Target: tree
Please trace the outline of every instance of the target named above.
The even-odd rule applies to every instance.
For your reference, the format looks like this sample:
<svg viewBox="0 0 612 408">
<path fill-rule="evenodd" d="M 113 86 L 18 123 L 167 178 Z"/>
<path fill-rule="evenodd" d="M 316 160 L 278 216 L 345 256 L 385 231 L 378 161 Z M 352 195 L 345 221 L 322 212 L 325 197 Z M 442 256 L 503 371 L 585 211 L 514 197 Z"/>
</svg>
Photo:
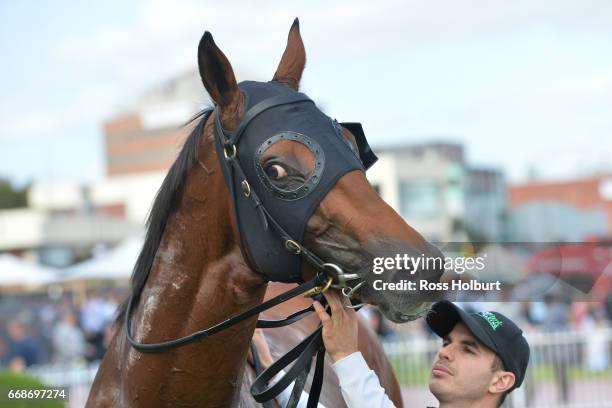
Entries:
<svg viewBox="0 0 612 408">
<path fill-rule="evenodd" d="M 9 181 L 5 179 L 0 179 L 0 209 L 27 207 L 27 192 L 28 188 L 27 186 L 20 189 L 13 187 Z"/>
</svg>

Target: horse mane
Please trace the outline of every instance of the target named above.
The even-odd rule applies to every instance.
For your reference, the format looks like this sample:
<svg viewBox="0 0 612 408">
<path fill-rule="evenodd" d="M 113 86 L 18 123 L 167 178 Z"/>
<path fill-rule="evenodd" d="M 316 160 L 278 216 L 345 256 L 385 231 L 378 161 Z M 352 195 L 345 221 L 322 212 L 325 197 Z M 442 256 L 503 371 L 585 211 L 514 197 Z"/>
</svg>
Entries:
<svg viewBox="0 0 612 408">
<path fill-rule="evenodd" d="M 168 172 L 155 197 L 154 202 L 146 221 L 146 234 L 143 247 L 134 266 L 131 277 L 131 296 L 137 301 L 145 285 L 164 232 L 167 220 L 170 215 L 175 209 L 183 193 L 188 171 L 197 163 L 199 142 L 207 120 L 213 109 L 208 107 L 200 111 L 185 124 L 185 127 L 197 121 L 197 123 L 185 141 L 180 152 Z M 119 306 L 115 325 L 124 321 L 129 297 Z"/>
</svg>

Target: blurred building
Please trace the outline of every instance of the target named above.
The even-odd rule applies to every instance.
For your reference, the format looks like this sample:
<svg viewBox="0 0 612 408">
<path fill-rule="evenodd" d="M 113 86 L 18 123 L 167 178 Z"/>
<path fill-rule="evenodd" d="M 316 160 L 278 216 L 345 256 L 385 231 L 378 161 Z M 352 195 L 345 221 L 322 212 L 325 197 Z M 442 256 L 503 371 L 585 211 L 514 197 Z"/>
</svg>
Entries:
<svg viewBox="0 0 612 408">
<path fill-rule="evenodd" d="M 612 175 L 602 175 L 576 180 L 549 182 L 540 181 L 511 186 L 509 190 L 509 196 L 511 208 L 509 224 L 511 237 L 516 240 L 535 241 L 581 241 L 590 236 L 612 237 Z"/>
<path fill-rule="evenodd" d="M 107 173 L 109 177 L 125 175 L 160 172 L 164 174 L 173 162 L 186 135 L 186 129 L 182 126 L 208 101 L 198 73 L 194 71 L 173 79 L 143 95 L 134 107 L 124 111 L 107 121 L 104 125 Z"/>
<path fill-rule="evenodd" d="M 0 213 L 0 232 L 11 230 L 11 234 L 0 234 L 0 250 L 32 256 L 45 263 L 58 266 L 68 265 L 90 255 L 97 244 L 111 246 L 129 236 L 141 234 L 148 213 L 156 193 L 190 129 L 184 126 L 203 106 L 210 103 L 201 83 L 198 73 L 194 71 L 173 79 L 151 90 L 104 123 L 106 175 L 103 179 L 84 185 L 73 183 L 50 183 L 33 185 L 29 192 L 29 209 Z M 500 170 L 475 168 L 465 163 L 463 145 L 449 143 L 430 143 L 395 147 L 391 149 L 376 149 L 381 159 L 367 175 L 385 200 L 413 226 L 431 240 L 499 239 L 503 234 L 503 225 L 506 208 L 505 181 Z"/>
<path fill-rule="evenodd" d="M 467 229 L 473 231 L 474 238 L 478 239 L 478 235 L 486 239 L 491 240 L 503 241 L 508 238 L 507 230 L 508 226 L 508 208 L 507 185 L 506 179 L 504 174 L 500 169 L 492 168 L 468 168 L 465 221 Z"/>
<path fill-rule="evenodd" d="M 0 211 L 0 252 L 8 252 L 35 259 L 43 263 L 59 266 L 65 266 L 90 256 L 96 247 L 113 245 L 127 237 L 141 234 L 151 204 L 168 168 L 176 156 L 189 129 L 183 126 L 208 100 L 197 72 L 192 71 L 173 79 L 149 91 L 104 124 L 107 177 L 85 185 L 77 183 L 54 183 L 34 184 L 29 191 L 28 202 L 29 208 L 24 209 Z"/>
<path fill-rule="evenodd" d="M 69 211 L 49 211 L 38 208 L 24 208 L 0 211 L 0 252 L 7 252 L 46 264 L 57 266 L 66 266 L 89 256 L 93 248 L 101 244 L 113 244 L 127 236 L 137 233 L 141 228 L 119 219 L 74 208 Z"/>
<path fill-rule="evenodd" d="M 498 240 L 503 239 L 505 232 L 505 222 L 507 211 L 506 184 L 504 175 L 500 170 L 473 167 L 465 162 L 463 145 L 451 143 L 427 143 L 383 149 L 375 149 L 381 160 L 368 172 L 368 178 L 375 186 L 383 198 L 415 228 L 431 241 L 463 241 L 467 239 L 482 241 Z"/>
</svg>

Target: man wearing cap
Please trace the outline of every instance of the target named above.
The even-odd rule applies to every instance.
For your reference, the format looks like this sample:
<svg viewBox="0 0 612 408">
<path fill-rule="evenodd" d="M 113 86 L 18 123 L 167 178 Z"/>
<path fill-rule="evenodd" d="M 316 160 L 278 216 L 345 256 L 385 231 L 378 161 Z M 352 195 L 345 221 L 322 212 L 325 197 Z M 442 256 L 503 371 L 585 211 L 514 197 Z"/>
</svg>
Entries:
<svg viewBox="0 0 612 408">
<path fill-rule="evenodd" d="M 450 302 L 444 301 L 435 304 L 427 317 L 427 323 L 434 332 L 444 340 L 437 354 L 432 368 L 429 385 L 430 390 L 440 403 L 440 408 L 480 408 L 499 407 L 508 393 L 520 386 L 524 378 L 529 358 L 529 346 L 520 329 L 509 319 L 500 313 L 494 312 L 467 313 Z M 357 347 L 357 317 L 354 311 L 344 307 L 342 298 L 338 293 L 326 292 L 325 296 L 332 310 L 331 317 L 319 303 L 315 302 L 315 309 L 323 324 L 323 338 L 327 351 L 333 362 L 333 367 L 339 379 L 343 396 L 349 408 L 371 408 L 394 407 L 381 386 L 374 372 L 370 370 Z"/>
<path fill-rule="evenodd" d="M 431 372 L 429 388 L 440 404 L 439 408 L 492 408 L 501 406 L 507 394 L 522 384 L 528 363 L 530 350 L 521 330 L 510 319 L 497 312 L 467 313 L 447 300 L 435 304 L 426 318 L 429 327 L 444 341 L 436 356 Z M 331 317 L 317 301 L 314 306 L 323 326 L 323 338 L 327 351 L 333 362 L 332 366 L 338 377 L 344 400 L 349 408 L 391 408 L 395 406 L 385 393 L 375 373 L 368 366 L 357 347 L 357 316 L 353 309 L 344 308 L 342 295 L 331 291 L 324 293 L 332 312 Z M 264 337 L 260 332 L 254 339 L 260 355 L 268 356 L 263 366 L 271 365 L 272 359 Z M 308 395 L 304 391 L 297 408 L 305 407 Z M 289 400 L 291 385 L 280 399 L 281 404 Z"/>
<path fill-rule="evenodd" d="M 467 313 L 447 300 L 435 304 L 427 318 L 428 326 L 444 340 L 432 368 L 429 386 L 430 390 L 440 403 L 440 407 L 500 407 L 507 394 L 522 384 L 528 363 L 530 350 L 521 330 L 508 318 L 497 312 Z"/>
</svg>

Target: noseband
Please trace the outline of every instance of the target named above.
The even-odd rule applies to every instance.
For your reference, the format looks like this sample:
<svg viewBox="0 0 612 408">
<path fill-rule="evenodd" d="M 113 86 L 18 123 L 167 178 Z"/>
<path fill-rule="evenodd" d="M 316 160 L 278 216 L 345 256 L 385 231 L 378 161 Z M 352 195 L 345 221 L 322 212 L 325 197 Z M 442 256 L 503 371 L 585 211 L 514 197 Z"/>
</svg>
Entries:
<svg viewBox="0 0 612 408">
<path fill-rule="evenodd" d="M 369 146 L 360 123 L 339 123 L 323 114 L 305 94 L 294 91 L 282 84 L 272 82 L 266 83 L 247 81 L 239 85 L 246 101 L 246 112 L 237 127 L 232 132 L 222 128 L 219 106 L 214 109 L 215 132 L 215 147 L 230 194 L 243 257 L 252 269 L 273 281 L 299 283 L 297 287 L 211 327 L 174 340 L 145 344 L 136 341 L 131 334 L 132 310 L 137 299 L 130 297 L 125 320 L 126 336 L 131 345 L 140 352 L 160 352 L 199 341 L 301 294 L 325 301 L 321 294 L 330 287 L 341 289 L 343 294 L 350 299 L 363 283 L 356 273 L 345 273 L 339 265 L 325 262 L 302 244 L 306 223 L 326 195 L 343 175 L 352 170 L 366 171 L 377 159 Z M 309 408 L 317 405 L 323 379 L 323 360 L 324 352 L 320 327 L 258 376 L 250 389 L 257 402 L 265 402 L 274 398 L 291 383 L 296 381 L 288 407 L 296 406 L 310 369 L 313 354 L 318 356 L 308 403 Z M 283 189 L 268 177 L 262 158 L 267 149 L 282 141 L 300 143 L 309 150 L 314 158 L 313 169 L 303 183 L 292 189 Z M 257 327 L 264 328 L 280 327 L 293 323 L 313 312 L 311 306 L 279 321 L 257 320 Z M 315 277 L 305 283 L 302 278 L 300 268 L 302 257 L 317 271 Z M 268 381 L 294 360 L 295 362 L 284 377 L 272 387 L 268 387 Z M 348 141 L 342 134 L 343 126 L 354 135 L 357 147 Z M 202 120 L 206 121 L 213 111 L 211 108 Z M 357 282 L 352 288 L 350 282 Z"/>
</svg>

